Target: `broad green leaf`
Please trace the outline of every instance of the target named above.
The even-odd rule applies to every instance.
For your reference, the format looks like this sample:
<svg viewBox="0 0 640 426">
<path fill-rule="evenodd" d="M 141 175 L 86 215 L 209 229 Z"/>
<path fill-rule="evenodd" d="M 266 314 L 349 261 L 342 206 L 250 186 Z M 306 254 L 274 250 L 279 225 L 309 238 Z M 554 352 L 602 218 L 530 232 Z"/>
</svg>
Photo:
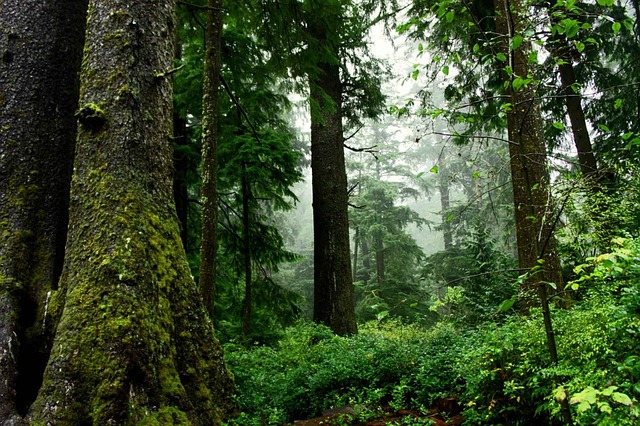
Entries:
<svg viewBox="0 0 640 426">
<path fill-rule="evenodd" d="M 610 130 L 607 125 L 602 124 L 598 124 L 599 129 L 605 132 L 610 132 Z"/>
<path fill-rule="evenodd" d="M 431 173 L 438 173 L 439 169 L 439 166 L 438 165 L 434 165 L 430 170 Z"/>
<path fill-rule="evenodd" d="M 443 74 L 445 75 L 449 75 L 449 66 L 445 65 L 442 70 Z"/>
<path fill-rule="evenodd" d="M 612 398 L 615 402 L 617 402 L 626 406 L 630 406 L 632 405 L 632 401 L 629 396 L 623 393 L 618 392 L 614 392 L 613 391 Z"/>
<path fill-rule="evenodd" d="M 450 23 L 453 22 L 455 15 L 453 11 L 449 11 L 446 15 L 446 21 Z"/>
<path fill-rule="evenodd" d="M 614 33 L 618 33 L 620 31 L 621 27 L 621 23 L 616 21 L 616 22 L 613 23 L 612 28 L 614 32 Z"/>
<path fill-rule="evenodd" d="M 502 53 L 501 52 L 496 55 L 496 57 L 497 59 L 502 62 L 506 62 L 507 59 L 506 56 Z"/>
<path fill-rule="evenodd" d="M 561 402 L 565 400 L 567 396 L 567 395 L 566 391 L 564 387 L 560 386 L 553 391 L 553 395 L 555 399 L 559 402 Z"/>
<path fill-rule="evenodd" d="M 508 300 L 504 300 L 500 305 L 499 304 L 498 311 L 502 312 L 506 312 L 507 311 L 514 305 L 515 301 L 515 299 L 506 299 Z"/>
<path fill-rule="evenodd" d="M 601 6 L 606 7 L 613 6 L 614 2 L 614 0 L 597 0 L 597 3 Z"/>
<path fill-rule="evenodd" d="M 515 91 L 518 91 L 524 84 L 524 79 L 517 77 L 512 82 L 512 86 Z"/>
<path fill-rule="evenodd" d="M 577 41 L 574 41 L 575 46 L 577 51 L 581 53 L 582 52 L 583 52 L 585 48 L 585 44 L 581 42 L 576 40 Z"/>
<path fill-rule="evenodd" d="M 424 172 L 421 172 L 416 175 L 416 179 L 420 179 L 424 174 Z"/>
<path fill-rule="evenodd" d="M 614 105 L 614 109 L 619 109 L 621 106 L 623 102 L 623 100 L 619 98 L 615 100 Z"/>
<path fill-rule="evenodd" d="M 614 393 L 613 392 L 617 390 L 619 388 L 616 386 L 610 386 L 608 387 L 602 391 L 602 395 L 606 396 L 610 396 Z"/>
<path fill-rule="evenodd" d="M 565 127 L 563 123 L 558 122 L 554 122 L 553 124 L 552 122 L 553 127 L 560 130 L 564 130 Z"/>
<path fill-rule="evenodd" d="M 514 50 L 518 49 L 521 45 L 523 41 L 523 37 L 520 35 L 516 35 L 511 41 L 510 46 L 510 50 Z"/>
<path fill-rule="evenodd" d="M 413 80 L 417 80 L 418 77 L 420 73 L 420 70 L 417 69 L 412 72 L 411 76 Z"/>
</svg>

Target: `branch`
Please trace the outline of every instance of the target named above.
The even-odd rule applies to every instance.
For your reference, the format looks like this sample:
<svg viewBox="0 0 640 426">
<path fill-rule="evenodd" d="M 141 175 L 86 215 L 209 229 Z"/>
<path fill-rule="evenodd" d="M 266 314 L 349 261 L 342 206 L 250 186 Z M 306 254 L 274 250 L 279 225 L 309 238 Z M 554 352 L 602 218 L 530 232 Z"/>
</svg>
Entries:
<svg viewBox="0 0 640 426">
<path fill-rule="evenodd" d="M 199 5 L 183 1 L 177 1 L 176 4 L 178 5 L 185 6 L 192 9 L 206 10 L 209 11 L 222 11 L 222 8 L 219 8 L 202 5 Z"/>
<path fill-rule="evenodd" d="M 220 75 L 220 81 L 228 94 L 232 101 L 240 111 L 242 115 L 245 119 L 251 130 L 257 142 L 261 144 L 261 142 L 256 129 L 249 117 L 247 113 L 241 105 L 238 99 L 233 93 L 230 88 L 228 84 L 222 75 Z"/>
<path fill-rule="evenodd" d="M 377 161 L 379 157 L 375 154 L 379 151 L 374 150 L 376 149 L 377 145 L 371 146 L 373 147 L 361 148 L 357 148 L 349 146 L 343 143 L 343 146 L 351 151 L 356 152 L 364 152 L 372 154 Z"/>
<path fill-rule="evenodd" d="M 351 139 L 356 136 L 359 131 L 365 126 L 363 125 L 361 125 L 356 131 L 342 141 L 345 142 Z"/>
</svg>

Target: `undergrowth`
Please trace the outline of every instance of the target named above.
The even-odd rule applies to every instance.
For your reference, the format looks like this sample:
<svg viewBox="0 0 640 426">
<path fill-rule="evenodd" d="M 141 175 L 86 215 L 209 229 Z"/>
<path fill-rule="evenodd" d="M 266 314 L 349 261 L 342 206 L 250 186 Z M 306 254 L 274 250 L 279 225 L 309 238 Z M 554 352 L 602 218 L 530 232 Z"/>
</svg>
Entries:
<svg viewBox="0 0 640 426">
<path fill-rule="evenodd" d="M 492 425 L 563 424 L 560 412 L 560 400 L 569 399 L 574 423 L 580 425 L 638 425 L 640 385 L 640 242 L 629 239 L 619 239 L 617 248 L 606 256 L 590 259 L 578 268 L 578 280 L 569 284 L 581 297 L 571 309 L 554 309 L 552 313 L 560 361 L 556 367 L 550 361 L 540 312 L 533 310 L 529 316 L 499 317 L 474 328 L 445 321 L 429 328 L 388 320 L 360 325 L 359 335 L 339 338 L 324 326 L 302 323 L 286 330 L 284 338 L 274 347 L 260 346 L 249 348 L 231 344 L 226 345 L 226 357 L 236 380 L 237 398 L 243 413 L 230 424 L 245 425 L 282 424 L 319 415 L 322 410 L 345 405 L 363 407 L 361 416 L 371 416 L 376 407 L 388 405 L 394 408 L 429 409 L 442 397 L 456 397 L 464 409 L 465 425 Z"/>
</svg>

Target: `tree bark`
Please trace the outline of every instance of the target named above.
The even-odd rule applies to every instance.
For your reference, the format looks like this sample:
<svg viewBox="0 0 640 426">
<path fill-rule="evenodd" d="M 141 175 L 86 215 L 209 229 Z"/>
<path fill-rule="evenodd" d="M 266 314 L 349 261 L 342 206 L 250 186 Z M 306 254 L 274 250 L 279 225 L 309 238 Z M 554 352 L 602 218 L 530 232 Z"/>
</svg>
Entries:
<svg viewBox="0 0 640 426">
<path fill-rule="evenodd" d="M 174 149 L 174 176 L 173 180 L 174 198 L 180 229 L 181 240 L 186 253 L 189 252 L 189 230 L 188 225 L 189 207 L 188 180 L 189 160 L 187 154 L 182 153 L 178 150 Z M 186 120 L 174 112 L 173 117 L 173 133 L 174 147 L 188 145 L 188 133 Z"/>
<path fill-rule="evenodd" d="M 242 330 L 245 337 L 249 335 L 251 329 L 252 309 L 252 261 L 250 234 L 250 199 L 251 195 L 245 163 L 242 164 L 242 201 L 243 209 L 242 213 L 243 233 L 243 245 L 245 288 L 245 295 L 243 305 L 243 315 Z"/>
<path fill-rule="evenodd" d="M 322 62 L 318 64 L 319 75 L 310 77 L 311 117 L 311 138 L 314 228 L 314 320 L 330 327 L 336 334 L 343 335 L 353 334 L 357 332 L 350 260 L 347 179 L 345 168 L 343 127 L 341 107 L 342 101 L 342 88 L 338 64 Z M 337 59 L 337 50 L 328 40 L 327 30 L 322 23 L 311 23 L 310 34 L 324 46 L 333 50 Z"/>
<path fill-rule="evenodd" d="M 561 92 L 565 99 L 565 103 L 578 156 L 579 167 L 584 176 L 589 176 L 597 173 L 597 164 L 595 155 L 593 151 L 585 116 L 582 106 L 582 98 L 579 92 L 574 87 L 577 81 L 573 64 L 573 60 L 570 47 L 566 38 L 564 35 L 556 34 L 552 38 L 551 45 L 549 50 L 555 57 L 561 60 L 558 66 L 562 87 Z M 559 19 L 553 17 L 549 5 L 548 10 L 549 18 L 553 24 Z"/>
<path fill-rule="evenodd" d="M 51 347 L 52 337 L 57 324 L 46 315 L 51 294 L 57 288 L 63 262 L 68 218 L 69 186 L 71 178 L 76 128 L 75 114 L 79 90 L 77 76 L 81 63 L 87 0 L 78 0 L 63 2 L 26 0 L 21 2 L 0 0 L 0 178 L 0 315 L 0 424 L 18 424 L 36 397 Z"/>
<path fill-rule="evenodd" d="M 218 235 L 217 231 L 218 221 L 217 186 L 218 154 L 218 90 L 220 77 L 221 59 L 222 11 L 222 0 L 209 0 L 208 4 L 209 10 L 205 38 L 206 51 L 205 56 L 204 75 L 202 155 L 202 239 L 199 284 L 199 289 L 209 316 L 213 319 L 215 299 L 216 263 L 218 244 Z"/>
<path fill-rule="evenodd" d="M 179 424 L 209 425 L 218 423 L 235 408 L 230 399 L 232 385 L 223 360 L 221 350 L 191 277 L 182 245 L 172 195 L 171 157 L 171 78 L 168 74 L 173 60 L 173 1 L 90 0 L 87 24 L 87 37 L 82 68 L 78 135 L 74 173 L 72 182 L 68 241 L 59 289 L 51 294 L 46 321 L 59 319 L 51 353 L 38 396 L 28 413 L 32 423 L 67 425 Z"/>
<path fill-rule="evenodd" d="M 534 305 L 537 298 L 540 282 L 552 282 L 561 288 L 562 278 L 554 233 L 554 217 L 551 204 L 550 183 L 545 142 L 543 138 L 543 130 L 542 119 L 537 99 L 530 84 L 514 90 L 512 83 L 516 77 L 527 78 L 529 71 L 527 63 L 526 43 L 514 50 L 509 50 L 509 41 L 517 34 L 521 34 L 524 27 L 523 19 L 517 12 L 521 6 L 518 1 L 495 0 L 496 10 L 499 16 L 496 22 L 498 33 L 503 35 L 500 45 L 502 51 L 508 59 L 513 71 L 511 78 L 505 72 L 505 79 L 510 83 L 506 94 L 510 97 L 511 109 L 507 114 L 510 161 L 514 199 L 519 268 L 530 270 L 539 265 L 538 260 L 544 261 L 541 270 L 531 274 L 523 283 L 522 290 L 523 294 L 522 305 L 525 310 Z"/>
</svg>

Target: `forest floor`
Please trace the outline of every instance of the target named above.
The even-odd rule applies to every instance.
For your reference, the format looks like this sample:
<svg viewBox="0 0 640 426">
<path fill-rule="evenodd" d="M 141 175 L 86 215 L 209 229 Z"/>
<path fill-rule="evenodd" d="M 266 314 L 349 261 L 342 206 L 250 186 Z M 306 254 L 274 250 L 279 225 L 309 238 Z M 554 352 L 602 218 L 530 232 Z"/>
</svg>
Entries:
<svg viewBox="0 0 640 426">
<path fill-rule="evenodd" d="M 430 409 L 428 413 L 412 410 L 396 410 L 389 406 L 380 407 L 374 411 L 370 409 L 364 411 L 363 407 L 351 406 L 338 407 L 331 410 L 324 411 L 322 416 L 306 420 L 296 420 L 293 426 L 318 426 L 341 425 L 364 426 L 400 425 L 414 425 L 418 424 L 440 426 L 460 426 L 464 420 L 457 402 L 452 397 L 441 400 L 437 407 Z M 363 416 L 367 420 L 360 420 Z"/>
</svg>

